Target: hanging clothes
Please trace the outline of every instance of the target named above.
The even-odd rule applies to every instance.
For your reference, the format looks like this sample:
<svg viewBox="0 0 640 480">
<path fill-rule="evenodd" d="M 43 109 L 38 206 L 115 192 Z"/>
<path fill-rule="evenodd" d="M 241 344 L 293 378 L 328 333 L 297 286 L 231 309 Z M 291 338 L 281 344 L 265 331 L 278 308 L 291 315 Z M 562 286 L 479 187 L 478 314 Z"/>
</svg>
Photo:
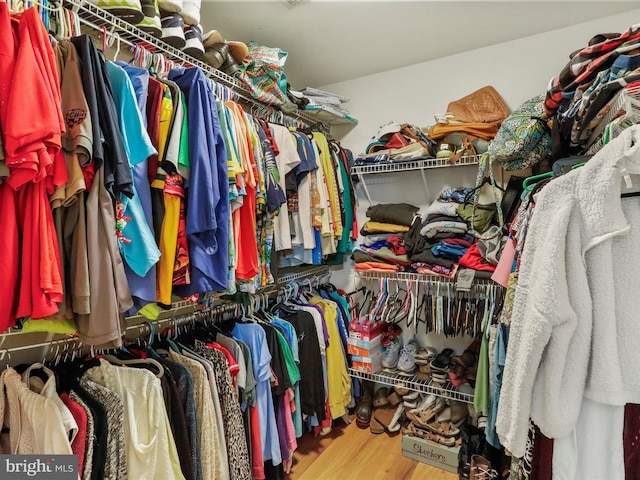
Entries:
<svg viewBox="0 0 640 480">
<path fill-rule="evenodd" d="M 186 233 L 189 239 L 189 252 L 192 269 L 191 274 L 191 284 L 176 287 L 176 291 L 183 295 L 188 295 L 199 292 L 225 290 L 227 285 L 229 218 L 227 161 L 217 113 L 213 108 L 213 96 L 210 86 L 201 70 L 195 68 L 171 70 L 168 78 L 177 83 L 186 95 L 188 107 L 190 168 L 190 177 L 187 193 Z"/>
</svg>

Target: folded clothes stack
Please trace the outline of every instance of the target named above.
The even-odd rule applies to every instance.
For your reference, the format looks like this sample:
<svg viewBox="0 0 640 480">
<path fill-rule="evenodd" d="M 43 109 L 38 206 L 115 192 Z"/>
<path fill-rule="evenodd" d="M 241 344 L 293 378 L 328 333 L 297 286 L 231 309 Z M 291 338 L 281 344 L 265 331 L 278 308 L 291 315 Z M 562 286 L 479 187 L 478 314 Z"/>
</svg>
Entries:
<svg viewBox="0 0 640 480">
<path fill-rule="evenodd" d="M 447 188 L 441 192 L 437 199 L 423 211 L 410 204 L 380 204 L 369 207 L 367 211 L 368 220 L 361 229 L 362 242 L 353 252 L 352 257 L 356 263 L 356 271 L 377 270 L 410 272 L 439 275 L 454 278 L 459 266 L 480 272 L 494 272 L 505 242 L 499 232 L 499 226 L 493 225 L 495 206 L 476 206 L 475 215 L 469 199 L 474 192 L 474 188 Z M 478 240 L 471 231 L 481 233 L 490 240 Z"/>
<path fill-rule="evenodd" d="M 403 203 L 401 204 L 381 204 L 370 206 L 366 213 L 369 220 L 363 225 L 360 232 L 363 237 L 361 245 L 353 251 L 352 257 L 356 263 L 356 270 L 390 270 L 395 271 L 404 270 L 412 265 L 404 246 L 403 234 L 408 231 L 414 217 L 418 211 L 418 207 Z"/>
</svg>

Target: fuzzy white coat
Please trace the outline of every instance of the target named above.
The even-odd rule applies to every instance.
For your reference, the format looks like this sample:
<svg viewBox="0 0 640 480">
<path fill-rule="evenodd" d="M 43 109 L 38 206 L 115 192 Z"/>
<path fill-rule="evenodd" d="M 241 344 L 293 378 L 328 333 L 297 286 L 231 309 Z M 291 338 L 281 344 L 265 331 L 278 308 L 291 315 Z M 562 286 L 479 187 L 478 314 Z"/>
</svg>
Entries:
<svg viewBox="0 0 640 480">
<path fill-rule="evenodd" d="M 576 425 L 583 397 L 608 405 L 640 403 L 640 253 L 640 197 L 621 200 L 622 184 L 631 180 L 637 191 L 640 183 L 640 125 L 626 130 L 583 166 L 549 183 L 538 195 L 524 250 L 516 294 L 496 427 L 501 443 L 516 456 L 524 456 L 530 417 L 547 437 L 556 438 L 569 434 Z"/>
</svg>

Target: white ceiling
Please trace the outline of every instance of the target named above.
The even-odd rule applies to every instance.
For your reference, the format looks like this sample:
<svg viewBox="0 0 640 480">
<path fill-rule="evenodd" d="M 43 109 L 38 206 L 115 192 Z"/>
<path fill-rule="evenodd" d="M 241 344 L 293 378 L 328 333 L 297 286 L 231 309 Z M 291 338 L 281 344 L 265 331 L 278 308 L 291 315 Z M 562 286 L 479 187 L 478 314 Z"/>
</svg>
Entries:
<svg viewBox="0 0 640 480">
<path fill-rule="evenodd" d="M 486 1 L 373 1 L 351 0 L 341 1 L 305 0 L 293 7 L 284 0 L 269 1 L 239 0 L 233 1 L 203 0 L 201 13 L 204 30 L 218 29 L 226 40 L 255 41 L 260 44 L 280 48 L 289 54 L 284 68 L 293 89 L 301 89 L 308 85 L 317 87 L 414 64 L 559 28 L 635 9 L 640 5 L 638 1 L 522 1 L 518 0 Z M 629 25 L 640 22 L 640 18 L 630 18 Z"/>
</svg>

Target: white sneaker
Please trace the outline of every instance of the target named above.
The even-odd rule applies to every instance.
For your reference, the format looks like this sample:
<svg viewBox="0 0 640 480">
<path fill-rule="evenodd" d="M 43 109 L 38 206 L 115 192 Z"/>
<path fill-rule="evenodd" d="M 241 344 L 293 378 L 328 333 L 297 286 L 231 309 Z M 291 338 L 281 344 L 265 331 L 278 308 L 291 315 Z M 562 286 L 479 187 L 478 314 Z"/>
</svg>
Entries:
<svg viewBox="0 0 640 480">
<path fill-rule="evenodd" d="M 416 365 L 414 355 L 417 350 L 416 344 L 414 342 L 410 342 L 402 347 L 400 354 L 399 360 L 397 366 L 400 375 L 411 376 L 415 374 L 416 370 Z"/>
<path fill-rule="evenodd" d="M 383 355 L 382 362 L 383 371 L 392 373 L 396 373 L 397 369 L 401 344 L 400 338 L 396 337 L 388 344 L 385 351 Z"/>
</svg>

